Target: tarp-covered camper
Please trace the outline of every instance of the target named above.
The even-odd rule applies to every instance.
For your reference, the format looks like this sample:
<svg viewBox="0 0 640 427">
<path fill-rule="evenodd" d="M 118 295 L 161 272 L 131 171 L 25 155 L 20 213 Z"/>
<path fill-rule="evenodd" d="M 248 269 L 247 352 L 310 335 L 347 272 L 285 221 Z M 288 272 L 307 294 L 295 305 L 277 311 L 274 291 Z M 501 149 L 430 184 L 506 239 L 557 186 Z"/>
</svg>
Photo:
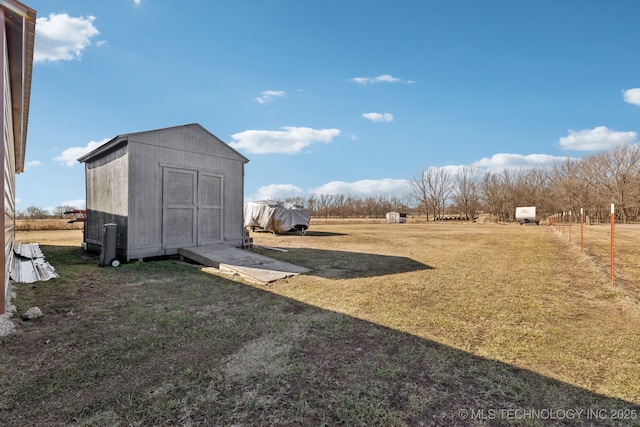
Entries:
<svg viewBox="0 0 640 427">
<path fill-rule="evenodd" d="M 310 214 L 303 206 L 287 203 L 267 200 L 246 203 L 244 209 L 244 223 L 245 227 L 251 227 L 254 231 L 256 228 L 277 233 L 282 233 L 292 231 L 297 231 L 304 235 L 309 226 Z"/>
</svg>

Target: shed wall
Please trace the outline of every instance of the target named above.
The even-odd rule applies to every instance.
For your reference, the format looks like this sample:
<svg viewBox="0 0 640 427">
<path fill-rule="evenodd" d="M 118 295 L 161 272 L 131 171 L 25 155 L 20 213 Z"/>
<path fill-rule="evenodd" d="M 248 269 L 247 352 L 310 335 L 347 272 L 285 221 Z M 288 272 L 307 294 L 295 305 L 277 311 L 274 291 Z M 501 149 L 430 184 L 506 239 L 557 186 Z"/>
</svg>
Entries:
<svg viewBox="0 0 640 427">
<path fill-rule="evenodd" d="M 130 180 L 129 240 L 128 255 L 131 259 L 139 257 L 154 256 L 145 254 L 167 255 L 177 253 L 177 248 L 163 247 L 163 171 L 169 169 L 180 169 L 216 175 L 222 177 L 222 242 L 241 247 L 243 239 L 243 184 L 244 164 L 242 160 L 212 154 L 211 146 L 213 142 L 209 136 L 206 145 L 198 146 L 198 138 L 194 139 L 197 144 L 186 147 L 184 141 L 174 139 L 171 147 L 151 145 L 144 142 L 129 140 L 130 165 L 129 174 Z"/>
<path fill-rule="evenodd" d="M 86 187 L 86 200 L 87 218 L 85 236 L 85 241 L 89 244 L 101 245 L 102 237 L 102 228 L 104 224 L 115 223 L 118 227 L 118 237 L 117 246 L 124 249 L 127 245 L 128 209 L 128 158 L 127 147 L 124 145 L 94 162 L 85 163 Z"/>
<path fill-rule="evenodd" d="M 219 241 L 233 246 L 242 246 L 244 236 L 243 217 L 244 165 L 246 159 L 197 124 L 125 135 L 115 139 L 101 150 L 80 160 L 85 162 L 87 193 L 87 226 L 86 241 L 91 249 L 100 250 L 103 225 L 108 222 L 118 223 L 118 254 L 121 259 L 130 260 L 178 253 L 178 248 Z M 179 177 L 190 177 L 194 179 L 178 182 Z M 190 182 L 193 187 L 183 187 Z"/>
</svg>

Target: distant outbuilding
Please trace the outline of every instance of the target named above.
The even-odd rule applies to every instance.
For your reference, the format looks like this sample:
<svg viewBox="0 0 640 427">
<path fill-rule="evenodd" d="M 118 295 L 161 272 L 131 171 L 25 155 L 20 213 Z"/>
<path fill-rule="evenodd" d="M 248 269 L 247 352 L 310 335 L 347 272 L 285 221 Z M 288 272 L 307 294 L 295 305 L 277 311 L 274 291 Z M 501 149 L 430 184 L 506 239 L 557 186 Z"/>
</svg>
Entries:
<svg viewBox="0 0 640 427">
<path fill-rule="evenodd" d="M 117 238 L 116 251 L 119 259 L 126 261 L 151 257 L 178 254 L 178 249 L 216 243 L 222 243 L 238 247 L 243 245 L 244 166 L 249 160 L 197 123 L 167 128 L 120 135 L 77 160 L 85 165 L 86 189 L 86 223 L 85 242 L 88 250 L 101 251 L 103 226 L 109 224 L 117 224 Z"/>
<path fill-rule="evenodd" d="M 386 215 L 386 219 L 387 223 L 406 223 L 406 213 L 401 213 L 395 212 L 391 211 L 393 212 L 388 212 Z"/>
</svg>

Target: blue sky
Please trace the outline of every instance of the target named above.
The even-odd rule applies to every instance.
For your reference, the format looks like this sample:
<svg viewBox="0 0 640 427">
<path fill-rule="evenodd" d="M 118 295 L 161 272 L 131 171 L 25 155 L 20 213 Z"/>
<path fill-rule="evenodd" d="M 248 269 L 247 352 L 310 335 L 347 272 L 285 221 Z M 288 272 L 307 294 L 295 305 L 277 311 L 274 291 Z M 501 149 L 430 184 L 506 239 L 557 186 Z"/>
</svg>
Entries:
<svg viewBox="0 0 640 427">
<path fill-rule="evenodd" d="M 621 144 L 637 144 L 640 130 L 640 57 L 638 53 L 640 1 L 545 0 L 541 1 L 411 0 L 179 0 L 23 0 L 37 12 L 35 57 L 25 172 L 17 176 L 18 211 L 33 205 L 47 209 L 62 205 L 85 206 L 84 167 L 75 159 L 117 135 L 197 122 L 251 160 L 246 166 L 245 199 L 250 200 L 327 193 L 360 195 L 407 194 L 411 177 L 426 167 L 474 165 L 484 170 L 548 165 L 560 159 L 577 158 Z"/>
</svg>

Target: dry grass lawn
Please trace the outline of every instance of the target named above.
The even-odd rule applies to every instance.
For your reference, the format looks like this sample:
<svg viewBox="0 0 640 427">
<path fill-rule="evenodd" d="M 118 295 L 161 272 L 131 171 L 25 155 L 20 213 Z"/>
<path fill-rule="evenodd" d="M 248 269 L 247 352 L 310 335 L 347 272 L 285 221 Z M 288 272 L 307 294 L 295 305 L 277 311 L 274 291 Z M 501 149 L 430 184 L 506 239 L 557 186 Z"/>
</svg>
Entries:
<svg viewBox="0 0 640 427">
<path fill-rule="evenodd" d="M 13 385 L 0 390 L 0 425 L 373 425 L 377 426 L 466 425 L 640 425 L 640 279 L 636 244 L 640 231 L 630 229 L 615 250 L 620 260 L 614 287 L 609 286 L 608 259 L 595 236 L 585 251 L 550 227 L 489 224 L 340 224 L 315 221 L 306 236 L 251 233 L 258 252 L 310 268 L 311 272 L 263 286 L 205 273 L 172 260 L 125 264 L 117 268 L 97 268 L 97 260 L 78 249 L 81 233 L 55 247 L 55 232 L 38 235 L 43 251 L 62 277 L 34 287 L 19 283 L 16 303 L 20 311 L 37 304 L 46 315 L 38 322 L 17 321 L 18 332 L 0 343 L 0 382 Z M 18 234 L 18 240 L 29 240 L 37 235 Z"/>
<path fill-rule="evenodd" d="M 498 360 L 607 395 L 640 403 L 640 259 L 637 248 L 640 229 L 620 240 L 616 255 L 618 260 L 616 282 L 619 286 L 609 287 L 608 253 L 600 248 L 601 229 L 588 247 L 587 254 L 581 255 L 579 247 L 556 235 L 551 227 L 488 224 L 372 225 L 351 225 L 314 226 L 309 236 L 281 236 L 265 233 L 253 234 L 256 245 L 292 248 L 290 253 L 263 251 L 273 257 L 292 260 L 317 271 L 312 277 L 297 277 L 268 286 L 272 292 L 441 343 L 483 357 Z M 352 262 L 354 254 L 362 254 L 362 263 L 336 268 L 341 257 Z"/>
<path fill-rule="evenodd" d="M 73 230 L 82 230 L 84 223 L 80 222 L 69 223 L 69 219 L 58 219 L 51 218 L 47 219 L 24 219 L 16 220 L 16 231 L 42 231 L 46 230 L 50 231 Z"/>
</svg>

